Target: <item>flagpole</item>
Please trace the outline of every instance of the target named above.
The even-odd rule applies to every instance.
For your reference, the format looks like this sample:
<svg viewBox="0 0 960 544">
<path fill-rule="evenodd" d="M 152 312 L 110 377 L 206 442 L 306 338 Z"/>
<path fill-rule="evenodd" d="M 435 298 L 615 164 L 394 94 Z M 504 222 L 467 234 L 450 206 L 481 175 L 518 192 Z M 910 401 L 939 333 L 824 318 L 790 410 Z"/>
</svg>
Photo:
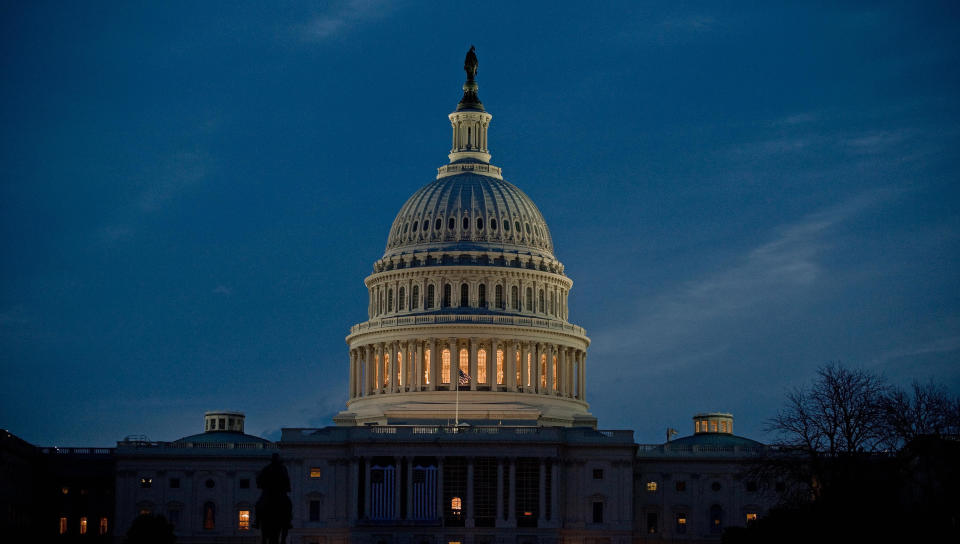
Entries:
<svg viewBox="0 0 960 544">
<path fill-rule="evenodd" d="M 455 427 L 458 427 L 459 423 L 459 391 L 460 379 L 459 374 L 456 381 L 456 401 L 455 406 L 456 404 L 455 413 Z M 460 372 L 458 368 L 458 374 Z"/>
</svg>

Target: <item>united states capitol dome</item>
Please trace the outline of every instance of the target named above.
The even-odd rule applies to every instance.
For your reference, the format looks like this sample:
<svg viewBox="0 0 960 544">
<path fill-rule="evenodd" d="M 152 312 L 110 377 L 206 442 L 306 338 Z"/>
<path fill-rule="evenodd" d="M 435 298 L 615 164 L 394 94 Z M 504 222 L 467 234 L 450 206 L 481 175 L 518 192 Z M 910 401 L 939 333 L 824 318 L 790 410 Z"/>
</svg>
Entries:
<svg viewBox="0 0 960 544">
<path fill-rule="evenodd" d="M 463 172 L 435 180 L 415 192 L 402 207 L 394 220 L 387 243 L 385 257 L 421 252 L 440 251 L 494 251 L 529 255 L 553 259 L 553 246 L 548 227 L 539 209 L 523 191 L 509 182 L 495 177 L 467 172 Z M 474 163 L 460 163 L 464 166 Z"/>
</svg>

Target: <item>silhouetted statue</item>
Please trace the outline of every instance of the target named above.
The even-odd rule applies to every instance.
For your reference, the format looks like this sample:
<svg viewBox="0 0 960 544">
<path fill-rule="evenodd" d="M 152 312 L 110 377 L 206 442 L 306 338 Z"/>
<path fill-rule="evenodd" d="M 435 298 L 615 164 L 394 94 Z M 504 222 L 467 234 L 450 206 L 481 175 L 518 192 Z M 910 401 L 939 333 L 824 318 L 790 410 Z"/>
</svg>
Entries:
<svg viewBox="0 0 960 544">
<path fill-rule="evenodd" d="M 254 526 L 261 530 L 262 544 L 285 544 L 288 531 L 292 526 L 292 504 L 288 495 L 291 489 L 289 475 L 278 454 L 274 453 L 269 464 L 260 471 L 256 479 L 257 487 L 262 490 L 261 495 L 256 504 Z"/>
<path fill-rule="evenodd" d="M 470 49 L 466 55 L 464 65 L 464 69 L 467 74 L 467 82 L 473 82 L 478 71 L 478 60 L 475 51 L 475 46 L 471 45 Z"/>
</svg>

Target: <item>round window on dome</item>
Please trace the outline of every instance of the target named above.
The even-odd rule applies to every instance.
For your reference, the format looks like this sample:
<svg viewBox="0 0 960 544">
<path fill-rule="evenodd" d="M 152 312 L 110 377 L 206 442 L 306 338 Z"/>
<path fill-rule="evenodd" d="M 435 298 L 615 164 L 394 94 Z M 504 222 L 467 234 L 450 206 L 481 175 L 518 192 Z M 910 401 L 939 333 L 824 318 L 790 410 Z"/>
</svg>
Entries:
<svg viewBox="0 0 960 544">
<path fill-rule="evenodd" d="M 521 231 L 521 227 L 519 222 L 517 221 L 516 220 L 514 224 L 516 232 L 520 232 Z"/>
<path fill-rule="evenodd" d="M 477 230 L 483 230 L 484 226 L 483 222 L 483 218 L 477 218 Z"/>
<path fill-rule="evenodd" d="M 442 226 L 442 220 L 443 219 L 437 218 L 435 222 L 435 230 L 440 230 Z"/>
<path fill-rule="evenodd" d="M 497 220 L 494 218 L 490 220 L 490 228 L 493 230 L 497 230 Z"/>
<path fill-rule="evenodd" d="M 409 223 L 407 223 L 404 225 L 403 232 L 405 235 L 408 231 Z"/>
<path fill-rule="evenodd" d="M 452 216 L 448 221 L 448 230 L 452 230 L 451 231 L 455 229 L 455 220 Z"/>
<path fill-rule="evenodd" d="M 510 231 L 510 224 L 509 220 L 505 220 L 507 221 L 504 221 L 503 226 L 505 231 Z"/>
<path fill-rule="evenodd" d="M 531 233 L 531 231 L 529 223 L 526 223 L 525 226 L 526 233 L 529 234 Z"/>
<path fill-rule="evenodd" d="M 465 231 L 469 229 L 469 218 L 465 216 L 462 221 L 462 231 L 463 229 Z"/>
<path fill-rule="evenodd" d="M 416 232 L 419 226 L 418 221 L 414 221 L 412 228 L 412 232 Z"/>
</svg>

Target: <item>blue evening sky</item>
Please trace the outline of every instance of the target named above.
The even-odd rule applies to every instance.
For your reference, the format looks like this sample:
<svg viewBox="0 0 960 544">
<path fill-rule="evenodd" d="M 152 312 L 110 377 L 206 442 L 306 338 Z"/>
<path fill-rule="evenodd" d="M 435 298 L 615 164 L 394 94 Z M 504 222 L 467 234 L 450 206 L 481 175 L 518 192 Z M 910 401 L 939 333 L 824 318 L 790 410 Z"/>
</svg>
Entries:
<svg viewBox="0 0 960 544">
<path fill-rule="evenodd" d="M 0 8 L 0 243 L 0 426 L 42 445 L 109 445 L 131 433 L 166 441 L 200 431 L 204 409 L 246 411 L 248 432 L 277 439 L 281 427 L 326 426 L 346 402 L 348 326 L 367 318 L 364 279 L 384 249 L 388 228 L 403 202 L 447 161 L 450 113 L 461 95 L 463 56 L 472 43 L 478 48 L 480 96 L 494 117 L 489 139 L 494 163 L 538 204 L 551 228 L 557 255 L 574 281 L 569 316 L 590 334 L 588 400 L 602 427 L 634 429 L 638 442 L 662 442 L 667 426 L 689 433 L 694 412 L 716 409 L 735 413 L 737 434 L 763 439 L 763 421 L 775 413 L 788 389 L 811 381 L 816 367 L 834 360 L 882 372 L 895 384 L 932 379 L 960 394 L 960 99 L 960 13 L 956 2 L 746 4 L 605 2 L 348 2 L 321 3 L 209 2 L 10 2 Z"/>
</svg>

